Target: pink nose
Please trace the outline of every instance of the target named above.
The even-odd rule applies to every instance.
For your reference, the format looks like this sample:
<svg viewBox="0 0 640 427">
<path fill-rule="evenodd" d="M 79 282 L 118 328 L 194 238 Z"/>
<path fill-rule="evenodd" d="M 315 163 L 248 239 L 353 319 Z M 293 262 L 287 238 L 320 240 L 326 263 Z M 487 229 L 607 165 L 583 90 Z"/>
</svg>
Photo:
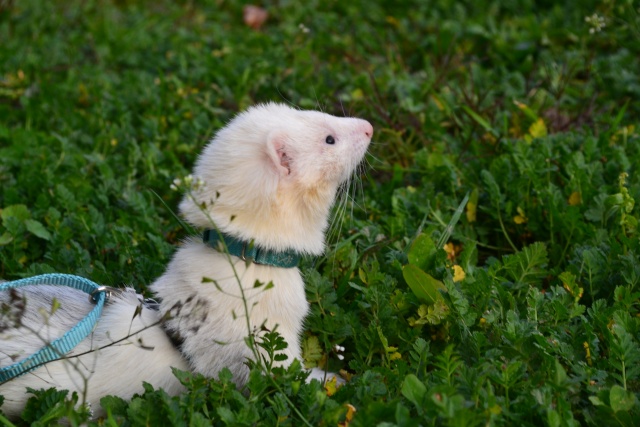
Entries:
<svg viewBox="0 0 640 427">
<path fill-rule="evenodd" d="M 367 137 L 371 138 L 373 134 L 373 128 L 371 124 L 368 121 L 364 120 L 363 128 L 365 133 Z"/>
</svg>

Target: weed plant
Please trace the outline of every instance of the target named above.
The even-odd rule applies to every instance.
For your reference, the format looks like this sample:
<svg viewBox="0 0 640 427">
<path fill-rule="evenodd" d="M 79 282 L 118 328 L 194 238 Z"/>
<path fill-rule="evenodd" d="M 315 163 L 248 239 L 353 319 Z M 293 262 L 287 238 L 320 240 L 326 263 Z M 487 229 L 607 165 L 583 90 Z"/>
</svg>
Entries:
<svg viewBox="0 0 640 427">
<path fill-rule="evenodd" d="M 188 233 L 173 214 L 181 194 L 169 189 L 174 178 L 185 176 L 205 142 L 238 111 L 254 103 L 272 100 L 369 119 L 376 128 L 367 172 L 339 204 L 326 257 L 302 262 L 311 309 L 303 342 L 304 358 L 287 369 L 253 370 L 246 390 L 237 390 L 227 370 L 214 379 L 176 371 L 188 391 L 177 397 L 149 387 L 129 402 L 105 396 L 106 419 L 91 421 L 75 395 L 59 390 L 33 390 L 21 424 L 52 425 L 67 417 L 68 422 L 110 425 L 345 425 L 355 426 L 484 425 L 571 426 L 636 425 L 640 412 L 640 235 L 638 229 L 640 190 L 640 141 L 637 118 L 640 113 L 640 22 L 638 4 L 630 0 L 563 2 L 520 0 L 434 1 L 266 2 L 271 17 L 259 31 L 242 24 L 242 2 L 98 0 L 80 1 L 0 1 L 0 277 L 8 280 L 49 272 L 74 273 L 109 286 L 131 285 L 141 292 L 161 274 L 174 249 Z M 345 373 L 348 385 L 305 383 L 303 367 L 319 366 Z M 275 359 L 285 343 L 274 333 L 259 344 Z"/>
</svg>

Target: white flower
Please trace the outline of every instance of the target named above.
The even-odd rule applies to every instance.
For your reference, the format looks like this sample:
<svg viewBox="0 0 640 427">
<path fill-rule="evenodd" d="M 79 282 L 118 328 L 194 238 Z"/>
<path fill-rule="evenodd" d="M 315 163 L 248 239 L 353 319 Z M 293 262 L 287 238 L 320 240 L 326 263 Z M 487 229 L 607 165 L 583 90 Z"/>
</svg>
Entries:
<svg viewBox="0 0 640 427">
<path fill-rule="evenodd" d="M 181 187 L 182 183 L 181 179 L 179 178 L 175 178 L 170 186 L 170 189 L 174 191 L 176 191 Z"/>
<path fill-rule="evenodd" d="M 592 34 L 599 32 L 606 26 L 606 22 L 604 17 L 594 13 L 593 15 L 585 17 L 585 21 L 590 25 L 589 33 Z"/>
<path fill-rule="evenodd" d="M 191 175 L 186 175 L 183 179 L 175 178 L 170 186 L 170 190 L 177 191 L 183 187 L 184 184 L 184 190 L 191 191 L 197 191 L 203 189 L 207 184 L 199 177 L 195 177 Z"/>
</svg>

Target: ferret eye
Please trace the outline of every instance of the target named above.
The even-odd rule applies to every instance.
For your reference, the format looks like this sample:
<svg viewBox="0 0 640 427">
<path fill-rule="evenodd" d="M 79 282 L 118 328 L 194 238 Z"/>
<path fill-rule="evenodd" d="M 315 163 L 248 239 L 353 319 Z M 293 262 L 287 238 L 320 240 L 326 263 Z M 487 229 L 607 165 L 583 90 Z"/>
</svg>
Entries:
<svg viewBox="0 0 640 427">
<path fill-rule="evenodd" d="M 333 136 L 332 135 L 328 135 L 326 138 L 325 142 L 328 144 L 332 145 L 335 144 L 335 140 Z"/>
</svg>

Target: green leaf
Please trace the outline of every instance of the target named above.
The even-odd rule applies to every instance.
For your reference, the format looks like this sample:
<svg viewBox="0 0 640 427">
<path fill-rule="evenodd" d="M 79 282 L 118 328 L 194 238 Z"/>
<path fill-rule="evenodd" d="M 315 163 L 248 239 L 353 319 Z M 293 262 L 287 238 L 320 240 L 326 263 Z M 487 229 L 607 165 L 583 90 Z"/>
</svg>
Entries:
<svg viewBox="0 0 640 427">
<path fill-rule="evenodd" d="M 428 305 L 424 304 L 421 304 L 417 311 L 418 319 L 410 318 L 408 319 L 410 326 L 429 324 L 436 325 L 441 323 L 449 314 L 449 306 L 445 303 L 444 299 L 439 299 L 433 304 Z"/>
<path fill-rule="evenodd" d="M 493 127 L 485 119 L 466 105 L 462 105 L 462 109 L 475 121 L 483 127 L 486 131 L 491 133 L 498 138 L 499 134 L 495 129 L 494 131 Z"/>
<path fill-rule="evenodd" d="M 547 417 L 548 425 L 551 427 L 558 427 L 562 426 L 562 420 L 558 412 L 550 408 L 547 412 Z"/>
<path fill-rule="evenodd" d="M 27 229 L 27 230 L 38 237 L 48 241 L 50 241 L 52 237 L 50 232 L 46 229 L 42 223 L 36 220 L 28 219 L 24 221 Z"/>
<path fill-rule="evenodd" d="M 233 412 L 229 408 L 221 406 L 217 408 L 216 412 L 220 416 L 221 420 L 227 424 L 231 424 L 235 423 L 236 419 L 236 418 Z"/>
<path fill-rule="evenodd" d="M 119 397 L 115 396 L 105 396 L 100 399 L 100 405 L 105 411 L 109 411 L 113 415 L 120 415 L 122 416 L 126 414 L 128 403 L 123 399 Z"/>
<path fill-rule="evenodd" d="M 4 232 L 0 237 L 0 246 L 9 244 L 9 243 L 13 241 L 13 236 L 8 232 Z"/>
<path fill-rule="evenodd" d="M 22 204 L 18 204 L 20 205 L 15 205 L 9 206 L 0 210 L 0 216 L 3 220 L 3 224 L 10 218 L 15 218 L 22 222 L 30 218 L 31 214 L 26 206 Z"/>
<path fill-rule="evenodd" d="M 558 360 L 559 359 L 555 359 L 555 373 L 554 380 L 556 385 L 558 386 L 562 386 L 566 382 L 567 378 L 566 372 L 564 368 Z"/>
<path fill-rule="evenodd" d="M 609 396 L 611 409 L 615 412 L 624 411 L 629 411 L 633 408 L 636 403 L 636 398 L 635 394 L 631 392 L 624 389 L 618 385 L 615 385 L 611 388 Z"/>
<path fill-rule="evenodd" d="M 536 122 L 539 118 L 537 114 L 531 108 L 525 104 L 514 100 L 514 104 L 528 117 L 532 120 Z"/>
<path fill-rule="evenodd" d="M 616 116 L 610 124 L 609 131 L 607 132 L 608 136 L 609 136 L 614 133 L 618 130 L 618 127 L 622 120 L 629 104 L 629 100 L 627 100 Z"/>
<path fill-rule="evenodd" d="M 438 290 L 446 290 L 444 284 L 440 281 L 434 278 L 429 274 L 425 272 L 418 267 L 412 264 L 409 264 L 403 267 L 403 277 L 417 298 L 425 302 L 432 304 L 442 298 L 442 297 Z"/>
<path fill-rule="evenodd" d="M 425 384 L 421 381 L 413 374 L 408 374 L 403 382 L 401 391 L 402 395 L 414 404 L 415 406 L 420 407 L 423 401 L 427 390 Z"/>
<path fill-rule="evenodd" d="M 430 269 L 437 250 L 436 246 L 431 237 L 423 233 L 416 238 L 411 246 L 407 255 L 410 263 L 424 270 Z"/>
<path fill-rule="evenodd" d="M 59 391 L 52 387 L 46 390 L 42 389 L 36 390 L 27 387 L 27 391 L 34 395 L 28 399 L 21 414 L 22 420 L 27 422 L 31 422 L 48 419 L 50 421 L 54 421 L 60 418 L 64 415 L 64 403 L 69 393 L 66 389 Z M 70 399 L 77 399 L 77 395 L 73 395 Z"/>
<path fill-rule="evenodd" d="M 440 237 L 436 246 L 441 249 L 449 239 L 452 233 L 455 226 L 459 220 L 462 213 L 469 199 L 470 192 L 467 193 L 459 205 L 444 231 Z"/>
<path fill-rule="evenodd" d="M 69 211 L 73 211 L 77 204 L 75 196 L 64 184 L 58 184 L 55 188 L 55 192 L 57 197 L 61 204 L 63 206 Z"/>
<path fill-rule="evenodd" d="M 398 402 L 396 409 L 395 415 L 396 425 L 413 425 L 411 421 L 411 415 L 409 409 L 405 407 L 402 403 Z"/>
<path fill-rule="evenodd" d="M 367 284 L 367 281 L 366 272 L 364 269 L 360 268 L 358 271 L 359 277 L 362 282 L 362 283 Z"/>
<path fill-rule="evenodd" d="M 504 267 L 508 272 L 512 279 L 520 286 L 534 283 L 543 277 L 547 274 L 544 268 L 548 262 L 548 256 L 546 246 L 543 242 L 535 242 L 515 254 L 503 257 L 503 263 Z"/>
<path fill-rule="evenodd" d="M 189 423 L 189 427 L 209 427 L 212 425 L 211 420 L 210 420 L 201 413 L 199 412 L 194 412 L 191 414 L 191 418 Z"/>
<path fill-rule="evenodd" d="M 590 396 L 589 399 L 595 407 L 596 406 L 606 406 L 604 402 L 597 396 Z"/>
<path fill-rule="evenodd" d="M 317 336 L 311 335 L 303 340 L 302 345 L 302 356 L 304 363 L 305 368 L 309 369 L 318 366 L 318 362 L 322 359 L 323 354 L 321 346 Z"/>
<path fill-rule="evenodd" d="M 481 170 L 481 177 L 485 184 L 490 196 L 491 201 L 496 204 L 500 204 L 502 200 L 502 196 L 499 185 L 492 174 L 487 170 Z"/>
</svg>

